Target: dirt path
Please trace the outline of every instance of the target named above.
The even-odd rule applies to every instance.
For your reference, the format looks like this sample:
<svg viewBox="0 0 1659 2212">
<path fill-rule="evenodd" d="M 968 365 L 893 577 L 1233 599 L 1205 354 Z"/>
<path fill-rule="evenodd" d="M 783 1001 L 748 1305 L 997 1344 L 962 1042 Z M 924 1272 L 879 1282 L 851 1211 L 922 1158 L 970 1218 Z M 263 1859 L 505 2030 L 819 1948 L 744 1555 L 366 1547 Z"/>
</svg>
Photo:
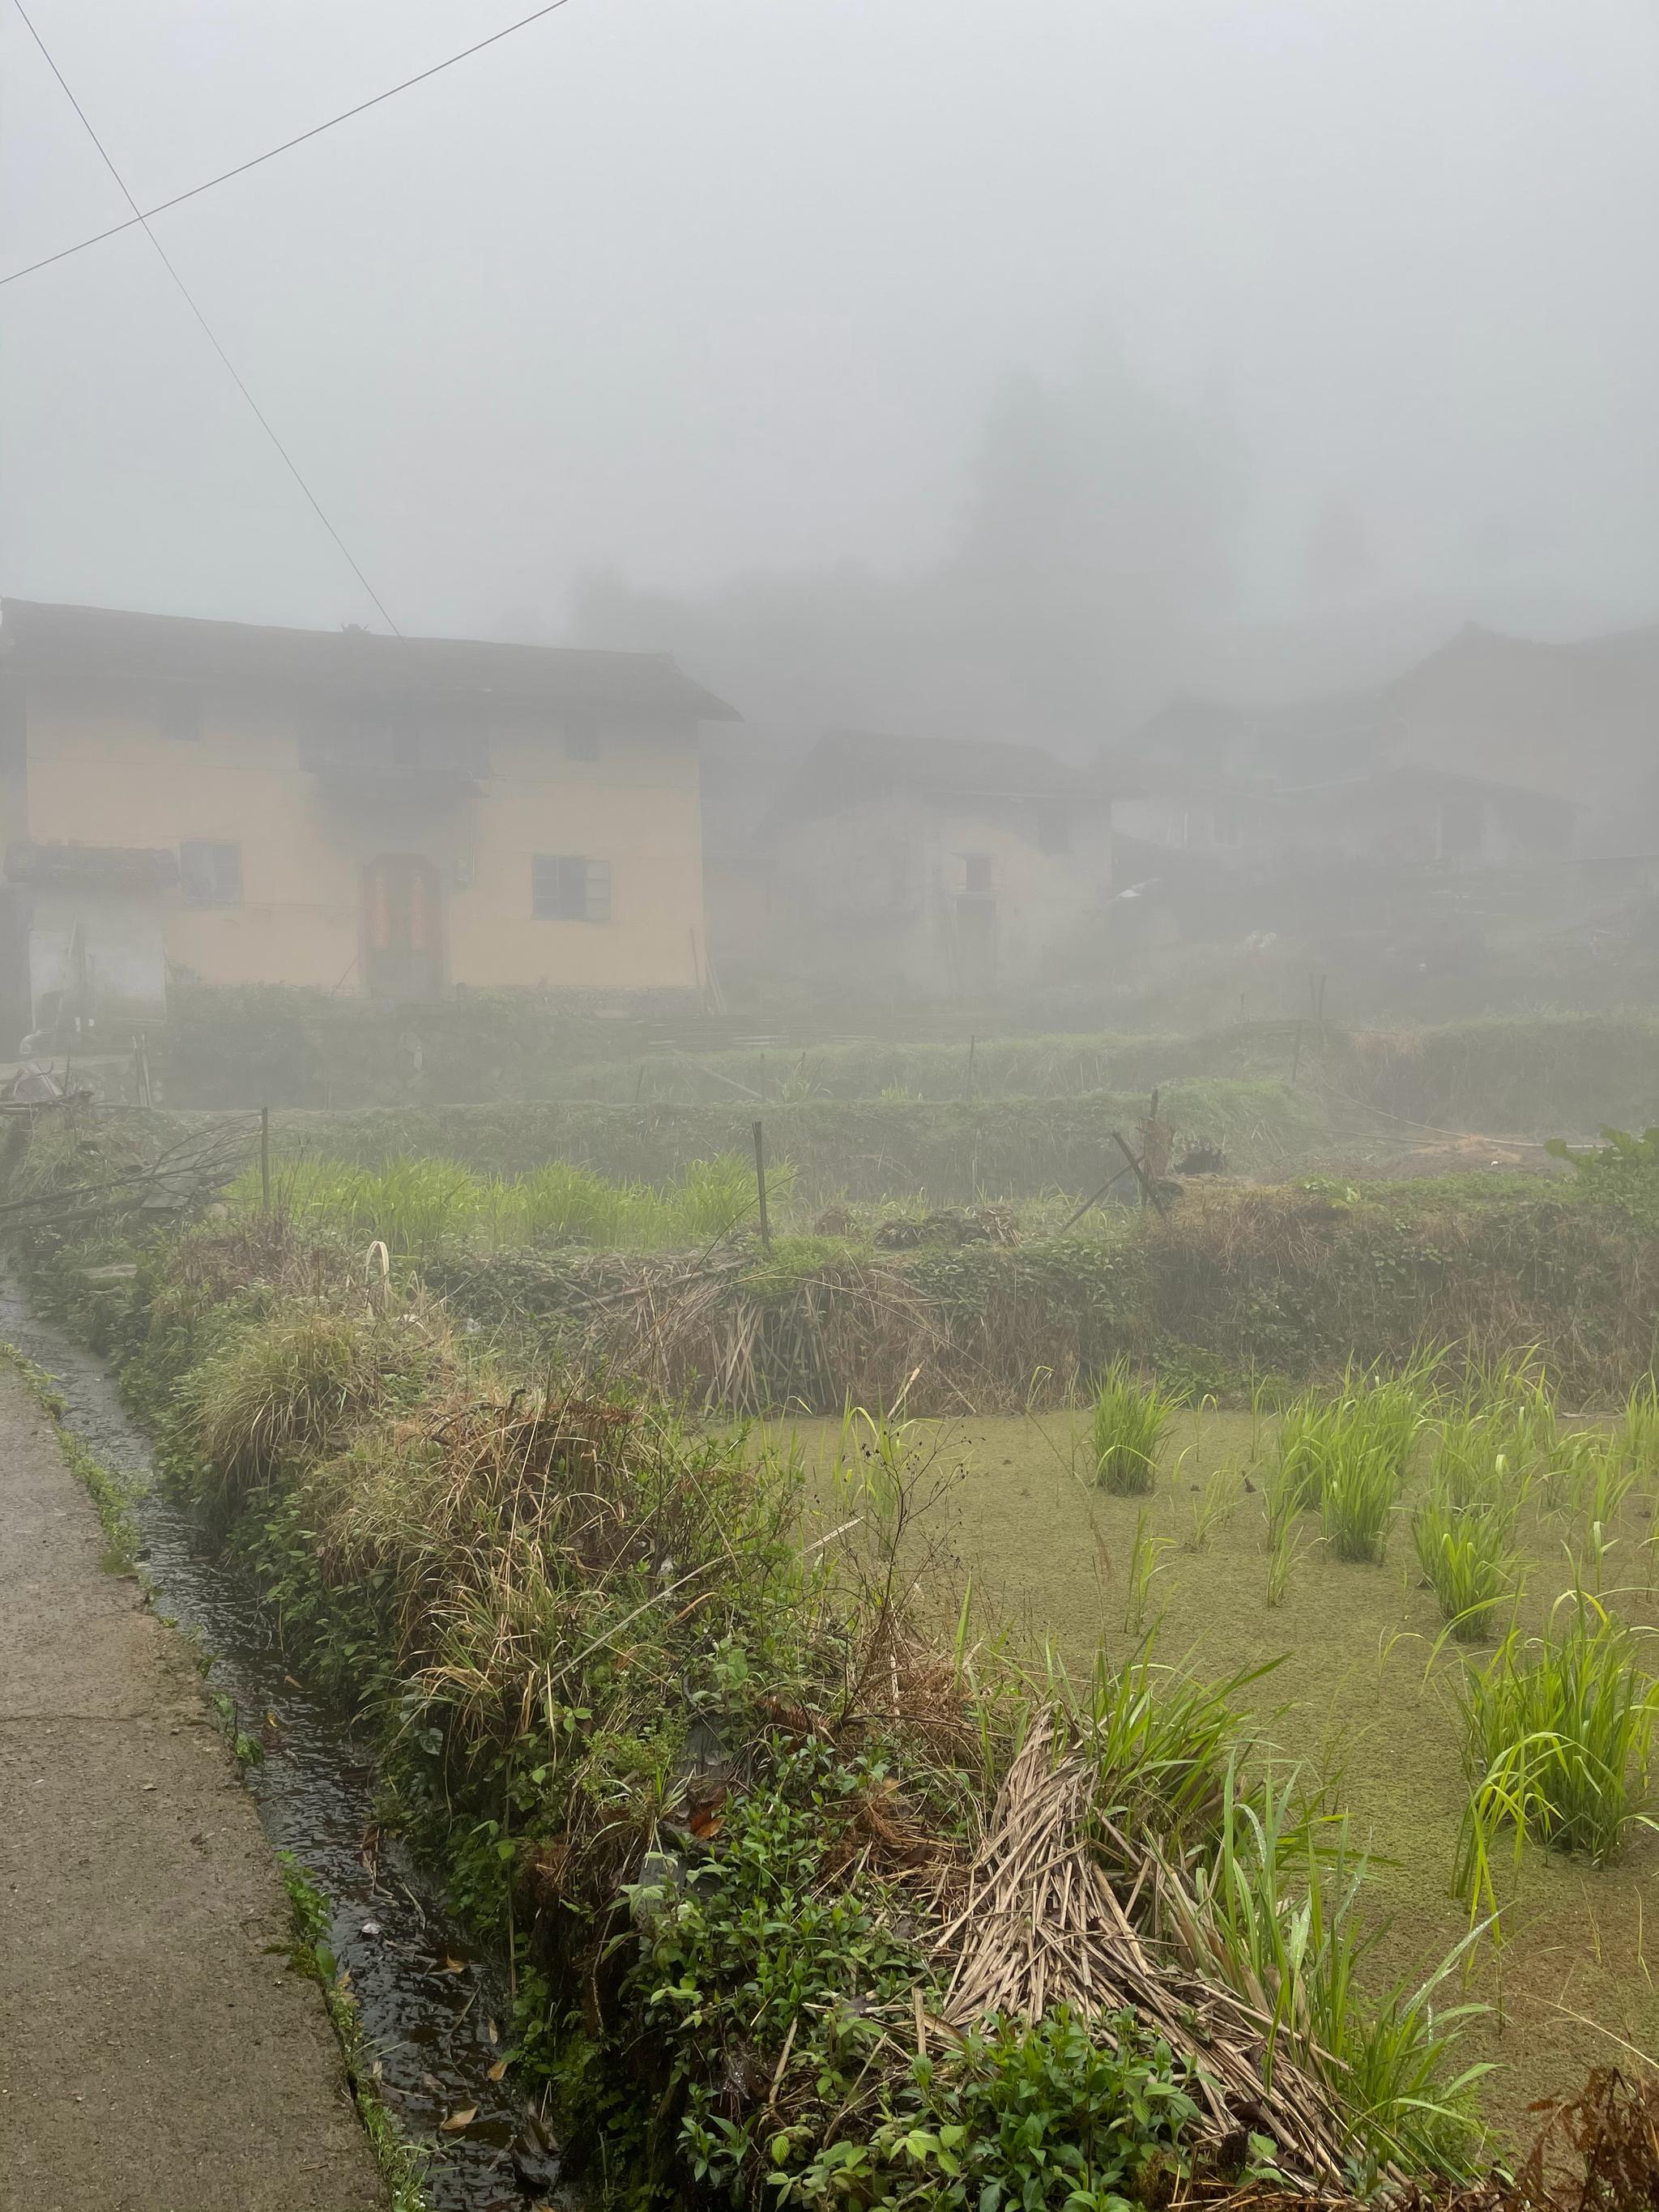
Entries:
<svg viewBox="0 0 1659 2212">
<path fill-rule="evenodd" d="M 52 1426 L 11 1370 L 0 1366 L 0 2212 L 353 2212 L 384 2204 L 377 2174 L 343 2081 L 338 2049 L 315 1986 L 289 1970 L 287 1903 L 252 1802 L 240 1785 L 185 1645 L 143 1607 L 135 1583 L 100 1571 L 101 1536 L 89 1499 L 64 1465 Z"/>
</svg>

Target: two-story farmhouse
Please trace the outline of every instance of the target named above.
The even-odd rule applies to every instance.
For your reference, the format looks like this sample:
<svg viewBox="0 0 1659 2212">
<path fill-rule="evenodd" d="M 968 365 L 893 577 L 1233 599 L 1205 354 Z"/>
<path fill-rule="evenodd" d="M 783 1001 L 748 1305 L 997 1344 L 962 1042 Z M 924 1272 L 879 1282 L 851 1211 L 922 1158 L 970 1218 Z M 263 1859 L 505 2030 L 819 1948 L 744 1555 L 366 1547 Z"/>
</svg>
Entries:
<svg viewBox="0 0 1659 2212">
<path fill-rule="evenodd" d="M 1102 774 L 1076 770 L 1033 745 L 837 731 L 817 741 L 778 794 L 764 837 L 771 860 L 773 956 L 784 972 L 808 977 L 820 988 L 981 1000 L 1043 980 L 1083 945 L 1108 905 L 1112 878 L 1112 786 Z"/>
<path fill-rule="evenodd" d="M 5 861 L 0 929 L 0 1052 L 27 1028 L 60 1033 L 64 1018 L 97 1013 L 106 1024 L 155 1017 L 168 972 L 219 984 L 283 983 L 389 999 L 422 999 L 464 984 L 623 993 L 696 988 L 703 957 L 697 726 L 736 716 L 664 656 L 271 628 L 5 600 L 0 621 L 0 835 Z"/>
</svg>

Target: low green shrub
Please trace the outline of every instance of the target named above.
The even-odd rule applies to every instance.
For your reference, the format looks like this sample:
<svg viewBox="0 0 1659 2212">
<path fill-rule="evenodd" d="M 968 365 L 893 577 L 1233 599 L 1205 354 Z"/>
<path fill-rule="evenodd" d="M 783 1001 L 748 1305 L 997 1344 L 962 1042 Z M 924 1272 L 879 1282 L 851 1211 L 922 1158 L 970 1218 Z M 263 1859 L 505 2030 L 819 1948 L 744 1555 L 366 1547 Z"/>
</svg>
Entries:
<svg viewBox="0 0 1659 2212">
<path fill-rule="evenodd" d="M 1601 1147 L 1592 1151 L 1571 1150 L 1563 1139 L 1551 1140 L 1550 1152 L 1570 1161 L 1582 1192 L 1593 1201 L 1623 1211 L 1649 1231 L 1659 1230 L 1659 1127 L 1649 1127 L 1638 1135 L 1606 1125 L 1601 1128 Z"/>
<path fill-rule="evenodd" d="M 1061 2006 L 1034 2025 L 996 2021 L 969 2033 L 947 2061 L 918 2057 L 889 2114 L 867 2140 L 831 2143 L 799 2174 L 774 2172 L 781 2204 L 912 2206 L 932 2212 L 1118 2212 L 1147 2201 L 1155 2176 L 1172 2185 L 1181 2172 L 1182 2139 L 1200 2112 L 1188 2075 L 1163 2041 L 1146 2033 L 1129 2011 L 1085 2022 Z M 1272 2146 L 1262 2137 L 1258 2154 L 1270 2164 Z"/>
</svg>

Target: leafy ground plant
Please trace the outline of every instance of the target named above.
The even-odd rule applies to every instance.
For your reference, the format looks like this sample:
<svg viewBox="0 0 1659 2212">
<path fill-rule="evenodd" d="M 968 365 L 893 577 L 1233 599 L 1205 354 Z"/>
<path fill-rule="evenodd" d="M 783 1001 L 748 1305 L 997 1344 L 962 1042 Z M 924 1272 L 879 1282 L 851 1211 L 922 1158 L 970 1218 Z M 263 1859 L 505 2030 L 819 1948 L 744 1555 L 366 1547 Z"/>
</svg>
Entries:
<svg viewBox="0 0 1659 2212">
<path fill-rule="evenodd" d="M 1103 1488 L 1119 1495 L 1148 1494 L 1157 1486 L 1159 1447 L 1176 1408 L 1155 1383 L 1142 1385 L 1134 1376 L 1127 1359 L 1120 1358 L 1111 1364 L 1095 1398 L 1091 1431 L 1096 1479 Z"/>
<path fill-rule="evenodd" d="M 1199 2110 L 1169 2046 L 1141 2032 L 1130 2011 L 1087 2024 L 1060 2006 L 1035 2026 L 996 2021 L 969 2033 L 945 2065 L 920 2056 L 892 2112 L 868 2141 L 830 2144 L 799 2175 L 775 2170 L 781 2204 L 826 2205 L 855 2201 L 978 2212 L 1118 2212 L 1145 2196 L 1155 2169 L 1177 2175 L 1176 2145 Z"/>
</svg>

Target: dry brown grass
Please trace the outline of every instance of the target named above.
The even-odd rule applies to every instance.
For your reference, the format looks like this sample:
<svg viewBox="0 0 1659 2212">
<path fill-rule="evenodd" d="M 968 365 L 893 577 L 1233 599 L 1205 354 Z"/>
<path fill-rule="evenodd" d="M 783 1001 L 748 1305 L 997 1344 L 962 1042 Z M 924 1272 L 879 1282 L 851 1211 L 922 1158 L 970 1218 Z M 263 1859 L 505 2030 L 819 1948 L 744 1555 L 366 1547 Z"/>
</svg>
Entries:
<svg viewBox="0 0 1659 2212">
<path fill-rule="evenodd" d="M 1038 1717 L 1006 1778 L 961 1910 L 940 1937 L 940 1949 L 959 1947 L 942 2008 L 946 2024 L 962 2029 L 990 2017 L 1040 2019 L 1057 2003 L 1089 2020 L 1127 2009 L 1188 2063 L 1212 2147 L 1252 2128 L 1275 2137 L 1282 2167 L 1314 2184 L 1335 2182 L 1342 2174 L 1351 2131 L 1308 2053 L 1297 2063 L 1295 2039 L 1280 2039 L 1271 2011 L 1216 1976 L 1219 1945 L 1206 1937 L 1205 1906 L 1158 1849 L 1151 1831 L 1112 1833 L 1113 1857 L 1128 1877 L 1129 1905 L 1121 1902 L 1097 1852 L 1099 1776 L 1083 1753 L 1058 1754 L 1052 1717 Z M 1175 1941 L 1149 1948 L 1131 1914 L 1154 1894 Z"/>
</svg>

